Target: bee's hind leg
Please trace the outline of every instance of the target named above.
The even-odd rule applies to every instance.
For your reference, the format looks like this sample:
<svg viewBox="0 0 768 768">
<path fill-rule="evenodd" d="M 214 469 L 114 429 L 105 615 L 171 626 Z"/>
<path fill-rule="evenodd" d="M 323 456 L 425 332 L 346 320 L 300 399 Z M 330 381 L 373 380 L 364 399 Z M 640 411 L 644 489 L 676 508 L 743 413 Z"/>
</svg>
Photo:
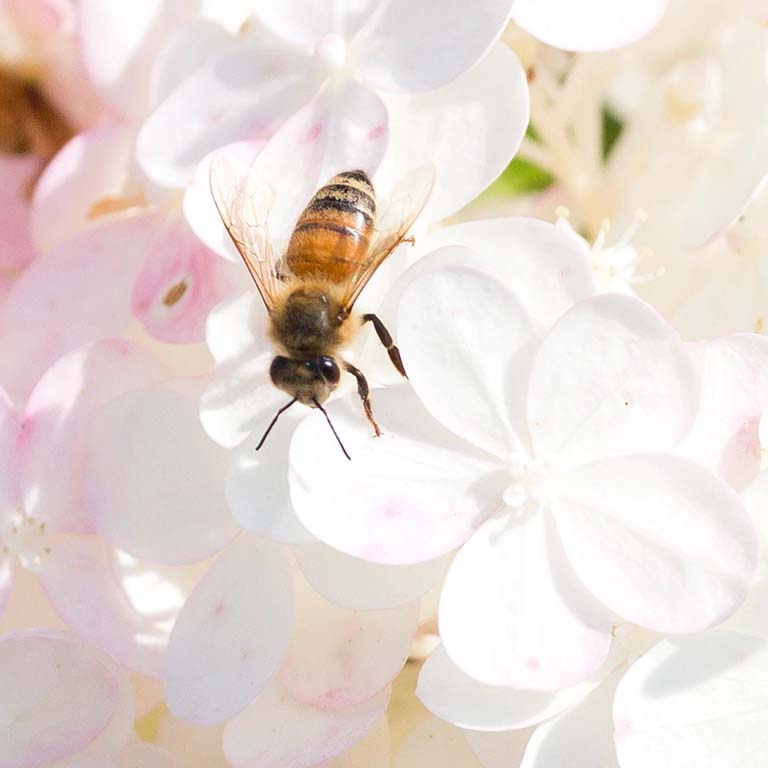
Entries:
<svg viewBox="0 0 768 768">
<path fill-rule="evenodd" d="M 386 349 L 393 364 L 398 371 L 403 377 L 407 377 L 398 347 L 395 345 L 391 335 L 382 322 L 375 314 L 369 313 L 363 315 L 363 322 L 372 322 L 375 331 L 382 344 Z"/>
<path fill-rule="evenodd" d="M 377 423 L 374 419 L 370 400 L 370 392 L 368 384 L 364 374 L 352 364 L 345 361 L 344 366 L 345 370 L 352 374 L 356 378 L 358 387 L 358 393 L 363 403 L 365 413 L 367 418 L 373 427 L 377 437 L 381 435 L 381 431 Z"/>
</svg>

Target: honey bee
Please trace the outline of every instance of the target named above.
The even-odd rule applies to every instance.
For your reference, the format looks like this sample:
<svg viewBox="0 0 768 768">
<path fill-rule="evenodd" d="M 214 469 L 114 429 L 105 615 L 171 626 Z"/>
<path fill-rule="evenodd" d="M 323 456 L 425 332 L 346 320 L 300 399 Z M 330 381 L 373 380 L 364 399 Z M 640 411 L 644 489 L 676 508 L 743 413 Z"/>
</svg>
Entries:
<svg viewBox="0 0 768 768">
<path fill-rule="evenodd" d="M 255 449 L 259 451 L 281 414 L 297 402 L 322 411 L 346 458 L 350 458 L 322 405 L 338 385 L 343 371 L 355 377 L 363 408 L 376 436 L 382 434 L 373 414 L 368 383 L 362 371 L 339 355 L 341 350 L 352 342 L 363 324 L 370 322 L 398 372 L 405 377 L 406 371 L 398 349 L 386 327 L 375 314 L 354 314 L 354 303 L 376 270 L 402 241 L 424 206 L 435 178 L 432 166 L 424 166 L 410 173 L 398 184 L 386 209 L 379 214 L 373 185 L 365 172 L 353 169 L 334 176 L 315 193 L 297 220 L 283 257 L 277 254 L 268 232 L 267 217 L 272 195 L 250 169 L 238 169 L 224 156 L 215 156 L 211 164 L 210 187 L 217 209 L 261 296 L 268 314 L 268 335 L 278 351 L 269 368 L 272 383 L 293 398 L 276 413 Z"/>
</svg>

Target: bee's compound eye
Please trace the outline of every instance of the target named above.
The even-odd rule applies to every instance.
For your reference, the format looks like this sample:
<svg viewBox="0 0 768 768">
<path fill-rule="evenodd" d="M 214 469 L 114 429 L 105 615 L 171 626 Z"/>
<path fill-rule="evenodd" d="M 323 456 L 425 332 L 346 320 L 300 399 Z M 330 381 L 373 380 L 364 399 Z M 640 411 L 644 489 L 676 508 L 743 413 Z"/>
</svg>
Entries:
<svg viewBox="0 0 768 768">
<path fill-rule="evenodd" d="M 328 356 L 324 356 L 319 359 L 319 369 L 325 379 L 329 384 L 334 385 L 338 383 L 340 378 L 340 372 L 338 366 L 333 358 Z"/>
</svg>

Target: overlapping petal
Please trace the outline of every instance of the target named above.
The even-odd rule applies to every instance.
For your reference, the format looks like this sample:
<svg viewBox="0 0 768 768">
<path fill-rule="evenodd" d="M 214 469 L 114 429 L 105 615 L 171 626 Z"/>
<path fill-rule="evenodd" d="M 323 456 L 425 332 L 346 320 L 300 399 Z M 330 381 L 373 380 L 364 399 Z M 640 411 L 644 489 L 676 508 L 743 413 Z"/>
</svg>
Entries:
<svg viewBox="0 0 768 768">
<path fill-rule="evenodd" d="M 489 274 L 464 267 L 449 267 L 434 272 L 414 281 L 403 294 L 398 315 L 398 339 L 410 380 L 421 401 L 438 421 L 469 442 L 503 459 L 513 453 L 528 450 L 525 410 L 527 376 L 538 339 L 531 318 L 512 292 Z M 479 341 L 491 338 L 503 333 L 503 343 L 489 349 Z"/>
<path fill-rule="evenodd" d="M 388 94 L 385 98 L 389 119 L 390 140 L 386 155 L 377 176 L 377 183 L 383 188 L 389 187 L 407 170 L 431 161 L 438 170 L 435 187 L 425 210 L 424 218 L 434 221 L 453 213 L 471 201 L 499 175 L 517 151 L 526 129 L 529 117 L 528 93 L 525 72 L 513 52 L 499 43 L 477 64 L 448 85 L 430 93 L 410 95 Z"/>
<path fill-rule="evenodd" d="M 764 738 L 768 708 L 768 647 L 765 640 L 720 630 L 683 638 L 663 641 L 631 666 L 619 685 L 613 708 L 615 745 L 622 768 L 638 768 L 659 763 L 701 765 L 707 764 L 739 767 L 756 766 L 768 759 L 768 747 Z"/>
<path fill-rule="evenodd" d="M 2 706 L 0 710 L 0 735 L 4 768 L 32 768 L 74 755 L 95 744 L 101 735 L 112 729 L 117 719 L 125 741 L 130 727 L 130 719 L 123 719 L 121 715 L 130 703 L 130 686 L 127 676 L 99 652 L 74 640 L 66 634 L 40 631 L 7 635 L 0 639 L 0 678 L 2 682 Z"/>
<path fill-rule="evenodd" d="M 225 551 L 189 597 L 174 626 L 167 653 L 165 675 L 166 700 L 172 712 L 183 719 L 202 725 L 224 722 L 243 710 L 267 685 L 276 672 L 287 647 L 292 619 L 292 588 L 290 571 L 283 553 L 276 545 L 244 534 Z"/>
<path fill-rule="evenodd" d="M 482 683 L 543 691 L 566 687 L 584 680 L 598 668 L 609 653 L 611 618 L 579 582 L 565 557 L 555 529 L 541 511 L 529 508 L 516 518 L 498 516 L 487 521 L 457 555 L 447 575 L 440 602 L 439 623 L 444 649 L 453 662 L 463 671 Z"/>
<path fill-rule="evenodd" d="M 5 179 L 0 198 L 0 270 L 14 270 L 23 268 L 32 261 L 35 255 L 35 250 L 30 234 L 29 194 L 31 185 L 40 165 L 39 159 L 32 155 L 14 155 L 0 154 L 0 171 Z"/>
<path fill-rule="evenodd" d="M 533 367 L 529 384 L 528 419 L 537 458 L 561 467 L 577 466 L 590 460 L 622 453 L 673 449 L 691 427 L 696 414 L 699 393 L 696 372 L 675 331 L 648 305 L 632 297 L 618 294 L 605 294 L 580 303 L 562 317 L 545 338 Z"/>
<path fill-rule="evenodd" d="M 5 522 L 6 518 L 19 501 L 19 490 L 17 486 L 16 469 L 16 444 L 20 426 L 20 419 L 8 396 L 0 386 L 0 524 Z"/>
<path fill-rule="evenodd" d="M 580 0 L 574 3 L 567 0 L 516 0 L 513 9 L 513 19 L 530 33 L 549 45 L 568 50 L 597 51 L 620 47 L 636 41 L 647 33 L 659 22 L 666 10 L 669 0 L 650 0 L 639 5 L 629 0 Z"/>
<path fill-rule="evenodd" d="M 571 472 L 562 479 L 554 509 L 565 552 L 580 581 L 611 610 L 643 627 L 664 632 L 695 632 L 723 621 L 744 601 L 755 571 L 757 559 L 757 539 L 754 526 L 739 497 L 726 484 L 694 462 L 678 457 L 648 454 L 605 459 Z"/>
<path fill-rule="evenodd" d="M 466 7 L 461 2 L 423 3 L 417 6 L 405 0 L 389 0 L 381 11 L 375 14 L 353 43 L 351 55 L 356 56 L 357 75 L 380 89 L 408 92 L 431 91 L 449 83 L 476 63 L 502 33 L 514 4 L 511 0 L 490 0 L 474 7 L 472 14 L 467 14 Z M 409 24 L 402 24 L 407 17 Z"/>
<path fill-rule="evenodd" d="M 63 357 L 40 379 L 27 404 L 18 441 L 19 481 L 27 514 L 57 530 L 89 531 L 91 524 L 81 502 L 81 482 L 83 475 L 87 432 L 92 417 L 97 408 L 123 392 L 158 381 L 164 374 L 161 366 L 141 348 L 125 340 L 109 339 L 84 346 Z M 115 433 L 109 451 L 120 444 L 120 435 Z"/>
<path fill-rule="evenodd" d="M 419 609 L 416 602 L 384 610 L 352 611 L 332 604 L 315 592 L 299 575 L 295 580 L 294 599 L 295 603 L 292 635 L 279 676 L 287 692 L 297 701 L 306 705 L 331 709 L 342 709 L 364 702 L 386 687 L 395 677 L 406 661 L 413 636 L 417 628 Z"/>
<path fill-rule="evenodd" d="M 248 768 L 256 763 L 263 768 L 308 768 L 340 754 L 362 739 L 383 715 L 390 697 L 390 689 L 386 688 L 366 701 L 345 709 L 335 709 L 303 705 L 294 700 L 278 682 L 274 682 L 244 711 L 232 719 L 225 728 L 223 739 L 224 751 L 231 765 L 237 768 Z"/>
<path fill-rule="evenodd" d="M 356 395 L 334 401 L 326 408 L 353 461 L 348 461 L 341 452 L 321 414 L 311 413 L 300 425 L 291 444 L 291 497 L 298 517 L 307 528 L 326 544 L 356 557 L 379 563 L 396 565 L 432 559 L 455 549 L 495 510 L 506 481 L 501 465 L 451 434 L 427 413 L 408 385 L 372 391 L 373 408 L 383 434 L 375 438 Z"/>
</svg>

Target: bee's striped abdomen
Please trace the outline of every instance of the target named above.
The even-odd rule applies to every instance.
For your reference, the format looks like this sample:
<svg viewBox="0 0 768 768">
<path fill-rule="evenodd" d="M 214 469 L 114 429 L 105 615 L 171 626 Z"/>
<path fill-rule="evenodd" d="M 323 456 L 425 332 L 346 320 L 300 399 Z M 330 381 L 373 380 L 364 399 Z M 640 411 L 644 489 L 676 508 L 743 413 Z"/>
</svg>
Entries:
<svg viewBox="0 0 768 768">
<path fill-rule="evenodd" d="M 359 170 L 353 170 L 336 175 L 315 194 L 299 218 L 288 245 L 286 256 L 288 269 L 299 278 L 317 277 L 336 283 L 344 283 L 350 278 L 367 252 L 375 220 L 375 198 L 373 186 L 365 173 Z"/>
</svg>

